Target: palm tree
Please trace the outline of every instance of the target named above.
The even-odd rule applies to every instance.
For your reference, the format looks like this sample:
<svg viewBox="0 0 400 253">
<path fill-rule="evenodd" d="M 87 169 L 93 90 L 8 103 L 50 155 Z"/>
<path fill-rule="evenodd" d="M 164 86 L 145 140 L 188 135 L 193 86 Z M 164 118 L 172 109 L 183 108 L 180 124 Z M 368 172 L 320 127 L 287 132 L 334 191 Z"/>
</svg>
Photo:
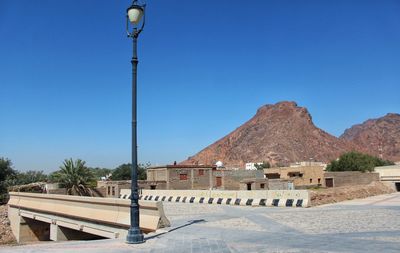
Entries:
<svg viewBox="0 0 400 253">
<path fill-rule="evenodd" d="M 90 190 L 89 184 L 93 182 L 94 178 L 92 173 L 85 165 L 85 161 L 78 159 L 74 162 L 71 157 L 70 159 L 65 159 L 62 166 L 61 166 L 59 171 L 56 172 L 54 176 L 61 185 L 67 189 L 67 194 L 72 195 L 77 194 L 81 196 L 92 196 L 93 194 L 91 188 Z"/>
</svg>

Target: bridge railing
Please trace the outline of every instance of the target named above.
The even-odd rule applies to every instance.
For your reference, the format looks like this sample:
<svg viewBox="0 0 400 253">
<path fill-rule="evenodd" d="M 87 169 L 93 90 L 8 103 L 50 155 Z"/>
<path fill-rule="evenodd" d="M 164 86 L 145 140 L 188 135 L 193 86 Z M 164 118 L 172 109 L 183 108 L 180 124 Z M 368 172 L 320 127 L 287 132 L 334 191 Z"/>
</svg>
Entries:
<svg viewBox="0 0 400 253">
<path fill-rule="evenodd" d="M 129 228 L 130 224 L 130 200 L 111 198 L 85 197 L 79 196 L 59 195 L 17 192 L 10 192 L 9 209 L 13 209 L 14 214 L 16 210 L 23 211 L 40 212 L 38 213 L 52 215 L 58 217 L 63 217 L 71 219 L 83 220 L 83 221 L 124 228 Z M 162 202 L 147 201 L 139 200 L 140 212 L 140 228 L 145 232 L 155 231 L 156 229 L 169 226 L 169 222 L 164 213 Z M 10 217 L 12 224 L 13 222 L 12 217 Z"/>
</svg>

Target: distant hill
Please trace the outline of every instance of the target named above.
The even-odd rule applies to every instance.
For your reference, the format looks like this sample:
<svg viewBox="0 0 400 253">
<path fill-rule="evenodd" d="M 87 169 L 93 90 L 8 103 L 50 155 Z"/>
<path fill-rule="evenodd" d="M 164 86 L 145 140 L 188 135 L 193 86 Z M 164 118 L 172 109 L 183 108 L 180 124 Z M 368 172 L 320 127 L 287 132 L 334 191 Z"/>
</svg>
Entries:
<svg viewBox="0 0 400 253">
<path fill-rule="evenodd" d="M 341 139 L 351 141 L 358 145 L 368 148 L 373 154 L 384 159 L 395 161 L 400 161 L 400 114 L 390 113 L 377 119 L 370 119 L 360 124 L 355 125 L 345 131 L 340 137 Z"/>
<path fill-rule="evenodd" d="M 214 164 L 218 161 L 222 161 L 225 165 L 232 166 L 243 166 L 247 162 L 256 162 L 267 161 L 273 164 L 288 164 L 289 162 L 304 161 L 308 161 L 311 157 L 316 161 L 321 161 L 328 162 L 335 159 L 343 153 L 349 151 L 356 150 L 365 152 L 366 150 L 344 138 L 340 139 L 329 134 L 318 128 L 313 124 L 311 116 L 306 108 L 297 106 L 296 102 L 289 102 L 285 101 L 272 105 L 266 105 L 259 108 L 255 116 L 238 128 L 226 136 L 207 147 L 195 155 L 180 163 L 183 164 Z"/>
</svg>

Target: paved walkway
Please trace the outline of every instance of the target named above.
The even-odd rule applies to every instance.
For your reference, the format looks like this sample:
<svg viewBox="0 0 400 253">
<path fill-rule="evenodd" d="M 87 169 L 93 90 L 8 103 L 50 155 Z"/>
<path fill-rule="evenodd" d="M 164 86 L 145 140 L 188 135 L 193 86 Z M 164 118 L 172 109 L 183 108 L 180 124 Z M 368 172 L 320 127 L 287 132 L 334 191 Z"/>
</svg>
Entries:
<svg viewBox="0 0 400 253">
<path fill-rule="evenodd" d="M 121 240 L 107 240 L 79 242 L 49 242 L 38 244 L 0 248 L 0 252 L 35 252 L 39 253 L 52 252 L 152 252 L 178 253 L 197 252 L 293 252 L 400 252 L 400 193 L 372 197 L 361 200 L 355 200 L 312 208 L 287 208 L 243 207 L 177 203 L 165 203 L 164 207 L 167 215 L 171 222 L 172 227 L 150 234 L 146 236 L 146 243 L 138 245 L 127 245 Z"/>
</svg>

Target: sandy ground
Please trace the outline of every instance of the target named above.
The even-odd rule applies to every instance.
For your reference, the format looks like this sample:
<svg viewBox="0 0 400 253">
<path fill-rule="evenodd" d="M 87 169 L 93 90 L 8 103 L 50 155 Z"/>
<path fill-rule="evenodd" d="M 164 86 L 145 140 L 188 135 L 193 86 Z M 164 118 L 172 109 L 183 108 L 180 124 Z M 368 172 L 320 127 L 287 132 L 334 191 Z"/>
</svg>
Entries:
<svg viewBox="0 0 400 253">
<path fill-rule="evenodd" d="M 374 182 L 368 185 L 363 185 L 340 187 L 314 190 L 310 190 L 310 197 L 312 206 L 316 206 L 326 204 L 341 202 L 347 200 L 360 199 L 378 195 L 391 193 L 395 192 L 395 190 L 380 182 Z"/>
<path fill-rule="evenodd" d="M 9 244 L 15 244 L 16 242 L 15 238 L 12 233 L 11 229 L 9 225 L 10 225 L 7 214 L 7 206 L 5 205 L 1 205 L 0 208 L 0 245 Z"/>
</svg>

